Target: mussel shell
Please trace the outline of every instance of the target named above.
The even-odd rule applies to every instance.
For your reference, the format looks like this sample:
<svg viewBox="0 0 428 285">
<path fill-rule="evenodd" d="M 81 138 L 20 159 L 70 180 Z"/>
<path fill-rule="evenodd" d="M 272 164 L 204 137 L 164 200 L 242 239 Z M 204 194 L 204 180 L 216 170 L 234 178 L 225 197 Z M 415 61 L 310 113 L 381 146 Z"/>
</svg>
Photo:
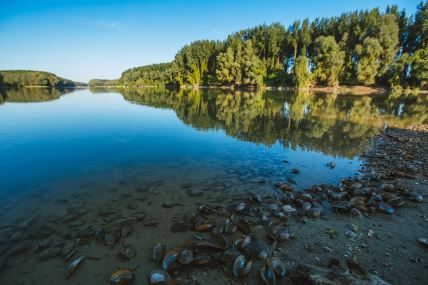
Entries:
<svg viewBox="0 0 428 285">
<path fill-rule="evenodd" d="M 212 221 L 211 221 L 208 220 L 203 222 L 195 224 L 194 226 L 195 230 L 203 232 L 208 231 L 213 228 L 215 227 L 215 223 Z"/>
<path fill-rule="evenodd" d="M 345 201 L 341 201 L 334 204 L 332 207 L 335 212 L 339 212 L 342 213 L 350 211 L 349 202 Z"/>
<path fill-rule="evenodd" d="M 143 213 L 135 213 L 134 216 L 137 221 L 141 221 L 144 220 L 145 216 L 145 214 Z"/>
<path fill-rule="evenodd" d="M 318 218 L 320 217 L 322 212 L 322 208 L 320 207 L 313 207 L 307 211 L 306 214 L 309 217 L 314 218 Z"/>
<path fill-rule="evenodd" d="M 64 258 L 65 257 L 73 250 L 75 246 L 74 242 L 67 242 L 69 243 L 65 244 L 63 248 L 62 249 L 61 254 Z"/>
<path fill-rule="evenodd" d="M 69 278 L 85 258 L 85 256 L 79 256 L 71 261 L 66 267 L 66 278 Z"/>
<path fill-rule="evenodd" d="M 381 185 L 380 189 L 383 191 L 388 192 L 392 192 L 396 190 L 394 185 L 390 183 L 385 183 Z"/>
<path fill-rule="evenodd" d="M 210 207 L 206 205 L 202 205 L 198 207 L 198 211 L 204 214 L 210 214 L 214 212 L 214 210 Z"/>
<path fill-rule="evenodd" d="M 355 189 L 353 190 L 358 189 L 359 189 L 363 187 L 363 185 L 359 182 L 353 182 L 350 186 L 350 188 Z"/>
<path fill-rule="evenodd" d="M 290 205 L 284 205 L 283 208 L 284 211 L 287 212 L 295 212 L 296 210 L 295 208 Z"/>
<path fill-rule="evenodd" d="M 119 251 L 119 255 L 124 258 L 126 259 L 130 259 L 134 257 L 135 257 L 136 253 L 136 249 L 132 246 L 129 245 L 124 247 Z"/>
<path fill-rule="evenodd" d="M 121 237 L 125 237 L 129 236 L 132 230 L 132 225 L 128 224 L 125 224 L 121 229 L 120 235 Z"/>
<path fill-rule="evenodd" d="M 282 259 L 278 257 L 272 257 L 270 260 L 270 264 L 275 275 L 282 278 L 285 277 L 286 273 L 286 268 L 284 263 Z"/>
<path fill-rule="evenodd" d="M 165 248 L 166 250 L 167 245 L 163 243 L 158 243 L 153 247 L 152 256 L 152 260 L 156 262 L 158 262 L 162 261 L 163 257 L 165 253 Z"/>
<path fill-rule="evenodd" d="M 300 197 L 303 201 L 307 202 L 311 202 L 313 199 L 312 195 L 309 193 L 305 192 L 301 192 Z"/>
<path fill-rule="evenodd" d="M 267 266 L 266 264 L 260 269 L 260 273 L 261 279 L 265 285 L 275 285 L 276 283 L 275 273 L 274 272 L 270 266 Z"/>
<path fill-rule="evenodd" d="M 190 225 L 187 223 L 183 221 L 179 221 L 175 223 L 171 226 L 172 233 L 173 232 L 184 232 L 189 230 L 190 229 Z"/>
<path fill-rule="evenodd" d="M 196 243 L 196 246 L 202 248 L 207 248 L 217 250 L 223 250 L 227 248 L 225 245 L 222 245 L 211 241 L 205 240 Z"/>
<path fill-rule="evenodd" d="M 285 241 L 291 238 L 292 235 L 287 228 L 283 227 L 280 227 L 273 230 L 273 235 L 275 236 L 276 240 L 281 241 Z"/>
<path fill-rule="evenodd" d="M 45 260 L 58 256 L 61 252 L 62 249 L 59 247 L 50 247 L 41 252 L 38 256 L 39 259 L 41 260 Z"/>
<path fill-rule="evenodd" d="M 304 202 L 302 206 L 303 210 L 305 211 L 309 211 L 312 207 L 311 203 L 307 202 Z"/>
<path fill-rule="evenodd" d="M 205 266 L 211 263 L 212 261 L 212 259 L 210 255 L 206 254 L 199 254 L 195 256 L 194 257 L 194 261 L 192 262 L 196 265 L 201 266 Z"/>
<path fill-rule="evenodd" d="M 292 185 L 286 184 L 281 184 L 280 186 L 281 190 L 289 192 L 293 191 L 294 187 Z"/>
<path fill-rule="evenodd" d="M 242 277 L 246 275 L 250 272 L 252 264 L 252 261 L 247 261 L 244 255 L 239 255 L 235 260 L 233 267 L 233 275 L 236 277 Z"/>
<path fill-rule="evenodd" d="M 396 194 L 387 192 L 383 192 L 385 193 L 382 193 L 382 196 L 381 194 L 383 201 L 391 200 L 390 199 L 398 197 Z"/>
<path fill-rule="evenodd" d="M 254 239 L 244 247 L 243 246 L 243 251 L 245 255 L 263 260 L 271 256 L 271 250 L 269 246 L 264 242 L 260 240 L 256 239 Z"/>
<path fill-rule="evenodd" d="M 390 215 L 394 213 L 395 210 L 394 209 L 391 205 L 381 202 L 383 203 L 379 203 L 377 207 L 377 210 L 382 213 L 386 214 L 390 214 Z"/>
<path fill-rule="evenodd" d="M 120 232 L 118 231 L 113 231 L 105 234 L 104 241 L 105 245 L 110 246 L 114 245 L 119 239 L 120 237 Z"/>
<path fill-rule="evenodd" d="M 421 243 L 423 245 L 428 247 L 428 238 L 426 237 L 422 237 L 418 239 L 419 243 Z"/>
<path fill-rule="evenodd" d="M 162 268 L 167 271 L 179 267 L 178 258 L 179 253 L 180 255 L 180 249 L 176 248 L 174 248 L 166 253 L 162 261 Z"/>
<path fill-rule="evenodd" d="M 420 203 L 423 202 L 423 197 L 420 193 L 416 192 L 412 192 L 411 191 L 410 196 L 413 201 Z"/>
<path fill-rule="evenodd" d="M 355 217 L 362 218 L 363 216 L 362 212 L 358 209 L 356 208 L 352 208 L 351 211 L 351 215 Z"/>
<path fill-rule="evenodd" d="M 116 271 L 111 274 L 110 281 L 111 284 L 120 285 L 126 285 L 130 283 L 134 278 L 134 274 L 131 270 L 127 269 L 123 269 Z"/>
<path fill-rule="evenodd" d="M 243 248 L 247 247 L 250 243 L 256 240 L 256 238 L 252 235 L 248 235 L 242 240 L 236 240 L 235 242 L 237 246 L 238 244 Z"/>
<path fill-rule="evenodd" d="M 279 210 L 279 206 L 276 204 L 273 203 L 269 204 L 269 209 L 272 211 L 278 211 Z"/>
<path fill-rule="evenodd" d="M 152 285 L 166 285 L 170 283 L 171 278 L 168 272 L 163 270 L 154 270 L 150 273 L 149 278 L 149 284 Z"/>
<path fill-rule="evenodd" d="M 395 207 L 402 207 L 405 203 L 405 201 L 403 200 L 404 199 L 398 196 L 388 200 L 387 203 Z"/>
<path fill-rule="evenodd" d="M 194 261 L 194 256 L 192 251 L 188 249 L 183 249 L 180 253 L 177 259 L 179 263 L 184 264 L 189 264 Z"/>
<path fill-rule="evenodd" d="M 358 196 L 350 199 L 349 203 L 349 207 L 352 208 L 357 208 L 364 207 L 366 203 L 366 198 L 362 196 Z"/>
<path fill-rule="evenodd" d="M 64 243 L 64 242 L 60 240 L 50 239 L 46 239 L 48 240 L 41 241 L 38 245 L 38 249 L 44 249 L 50 247 L 61 247 Z"/>
<path fill-rule="evenodd" d="M 272 211 L 272 215 L 277 218 L 281 219 L 285 219 L 289 217 L 288 216 L 286 212 L 279 211 L 275 210 L 276 211 Z M 250 232 L 249 230 L 248 232 Z"/>
<path fill-rule="evenodd" d="M 346 192 L 337 192 L 330 190 L 327 193 L 327 194 L 331 199 L 339 201 L 346 195 Z"/>
<path fill-rule="evenodd" d="M 93 230 L 93 237 L 98 240 L 103 240 L 106 234 L 105 230 L 101 227 L 98 227 Z"/>
<path fill-rule="evenodd" d="M 367 203 L 368 208 L 369 207 L 373 207 L 376 206 L 377 202 L 375 196 L 371 196 Z"/>
<path fill-rule="evenodd" d="M 236 212 L 240 212 L 245 210 L 246 209 L 248 205 L 244 202 L 240 202 L 242 203 L 239 203 L 235 209 Z"/>
<path fill-rule="evenodd" d="M 260 194 L 261 193 L 257 193 L 255 194 L 251 194 L 251 195 L 250 199 L 255 202 L 262 203 L 262 198 Z"/>
<path fill-rule="evenodd" d="M 235 249 L 231 248 L 229 248 L 224 251 L 219 258 L 222 261 L 226 263 L 229 262 L 229 263 L 233 263 L 240 254 L 241 256 L 241 252 Z"/>
</svg>

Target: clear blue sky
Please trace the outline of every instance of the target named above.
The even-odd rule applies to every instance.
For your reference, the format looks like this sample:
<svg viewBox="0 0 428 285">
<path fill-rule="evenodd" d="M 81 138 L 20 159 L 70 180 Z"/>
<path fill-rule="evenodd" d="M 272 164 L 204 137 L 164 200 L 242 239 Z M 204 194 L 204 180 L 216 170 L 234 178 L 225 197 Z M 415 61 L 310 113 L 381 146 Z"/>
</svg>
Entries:
<svg viewBox="0 0 428 285">
<path fill-rule="evenodd" d="M 231 0 L 201 1 L 130 1 L 32 0 L 0 0 L 0 69 L 27 69 L 51 71 L 63 77 L 79 81 L 87 81 L 92 78 L 118 78 L 123 70 L 131 67 L 172 60 L 176 52 L 185 44 L 198 39 L 224 39 L 229 33 L 264 23 L 280 22 L 287 26 L 297 19 L 335 16 L 348 11 L 378 7 L 383 9 L 388 5 L 396 4 L 405 9 L 410 15 L 414 13 L 419 0 L 309 0 L 291 1 L 285 0 L 235 1 Z"/>
</svg>

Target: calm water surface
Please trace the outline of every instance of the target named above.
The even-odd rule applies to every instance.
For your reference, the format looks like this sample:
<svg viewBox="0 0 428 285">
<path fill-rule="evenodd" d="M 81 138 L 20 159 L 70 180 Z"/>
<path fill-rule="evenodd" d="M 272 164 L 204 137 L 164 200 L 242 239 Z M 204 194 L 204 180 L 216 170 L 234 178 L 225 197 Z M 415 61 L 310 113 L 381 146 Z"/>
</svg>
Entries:
<svg viewBox="0 0 428 285">
<path fill-rule="evenodd" d="M 413 98 L 387 98 L 387 103 L 380 103 L 388 96 L 377 97 L 302 93 L 297 95 L 277 92 L 256 93 L 190 92 L 150 89 L 109 91 L 101 90 L 84 90 L 72 91 L 66 94 L 56 90 L 23 89 L 6 92 L 2 97 L 6 100 L 0 107 L 0 170 L 0 195 L 5 196 L 37 187 L 42 183 L 65 182 L 70 180 L 91 179 L 114 183 L 114 179 L 124 179 L 131 175 L 143 176 L 155 170 L 156 175 L 173 177 L 177 179 L 196 179 L 200 176 L 212 176 L 214 171 L 235 171 L 254 180 L 274 181 L 291 178 L 300 189 L 320 182 L 333 183 L 344 177 L 354 174 L 360 167 L 358 155 L 367 143 L 367 138 L 377 134 L 387 125 L 403 125 L 411 120 L 422 121 L 426 119 L 425 106 Z M 301 175 L 290 175 L 292 167 L 301 170 Z M 330 160 L 336 163 L 336 169 L 329 169 L 326 165 Z"/>
<path fill-rule="evenodd" d="M 75 233 L 95 224 L 107 226 L 114 220 L 143 212 L 149 220 L 154 219 L 161 223 L 156 229 L 136 228 L 130 240 L 145 253 L 133 260 L 119 262 L 109 249 L 90 244 L 79 250 L 97 255 L 101 260 L 89 264 L 73 277 L 72 284 L 104 284 L 107 274 L 119 265 L 131 267 L 143 262 L 145 267 L 138 274 L 145 275 L 156 266 L 146 262 L 150 247 L 160 241 L 160 237 L 168 237 L 170 243 L 179 242 L 182 236 L 170 236 L 170 220 L 204 202 L 223 202 L 245 193 L 261 193 L 272 196 L 279 192 L 272 186 L 278 182 L 287 182 L 300 189 L 321 183 L 338 183 L 341 178 L 357 175 L 361 165 L 359 155 L 368 145 L 368 138 L 380 133 L 388 126 L 404 127 L 410 123 L 426 123 L 428 111 L 426 97 L 385 94 L 362 96 L 342 94 L 325 94 L 272 92 L 175 91 L 164 89 L 75 90 L 20 89 L 2 91 L 0 101 L 0 197 L 3 206 L 0 210 L 0 252 L 4 257 L 0 261 L 0 284 L 19 278 L 21 284 L 62 283 L 64 279 L 64 261 L 55 259 L 39 262 L 32 246 L 44 239 L 62 236 L 51 228 L 62 227 L 66 233 L 62 238 L 73 240 Z M 10 250 L 26 242 L 32 244 L 17 254 Z M 162 206 L 166 203 L 180 203 L 179 207 L 167 210 Z M 102 215 L 106 209 L 113 209 L 111 221 Z M 333 161 L 337 167 L 331 169 L 326 165 Z M 299 174 L 292 174 L 292 168 L 299 169 Z M 52 272 L 52 266 L 59 267 Z"/>
</svg>

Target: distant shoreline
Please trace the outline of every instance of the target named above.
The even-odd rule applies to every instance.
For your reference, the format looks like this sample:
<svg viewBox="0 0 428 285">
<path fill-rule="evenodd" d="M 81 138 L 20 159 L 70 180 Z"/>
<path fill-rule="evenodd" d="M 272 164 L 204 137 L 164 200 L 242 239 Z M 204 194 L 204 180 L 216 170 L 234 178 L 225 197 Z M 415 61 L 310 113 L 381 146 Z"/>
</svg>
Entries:
<svg viewBox="0 0 428 285">
<path fill-rule="evenodd" d="M 30 86 L 0 86 L 0 89 L 4 89 L 25 88 L 36 88 L 45 89 L 49 88 L 62 89 L 85 89 L 90 87 L 86 85 L 84 86 L 46 86 L 39 86 L 41 85 L 34 86 L 28 85 Z"/>
<path fill-rule="evenodd" d="M 238 87 L 209 85 L 191 86 L 181 86 L 176 88 L 183 89 L 208 89 L 231 90 L 240 91 L 245 90 L 251 91 L 262 90 L 285 91 L 303 91 L 314 92 L 337 93 L 349 93 L 355 95 L 383 94 L 395 90 L 387 87 L 375 86 L 346 86 L 348 85 L 334 87 L 320 86 L 315 86 L 303 89 L 300 89 L 296 87 L 280 86 L 281 87 L 273 86 L 267 86 L 263 88 L 259 89 L 246 88 Z M 171 86 L 165 85 L 155 85 L 133 86 L 129 86 L 120 85 L 116 86 L 89 86 L 89 88 L 160 88 L 175 88 Z M 419 94 L 428 94 L 428 90 L 421 90 L 412 88 L 414 89 L 397 89 L 398 92 L 405 93 L 410 93 L 415 92 Z"/>
<path fill-rule="evenodd" d="M 155 85 L 133 86 L 117 85 L 119 86 L 82 86 L 64 87 L 42 86 L 32 86 L 0 86 L 0 89 L 21 88 L 54 88 L 75 89 L 98 88 L 105 88 L 109 89 L 118 88 L 164 88 L 191 89 L 195 90 L 202 89 L 230 90 L 237 91 L 255 91 L 259 90 L 280 91 L 298 91 L 332 93 L 345 93 L 355 95 L 359 95 L 382 94 L 393 91 L 395 90 L 387 87 L 375 86 L 372 87 L 368 86 L 339 86 L 335 87 L 319 86 L 315 86 L 303 89 L 300 89 L 296 87 L 280 86 L 267 86 L 259 89 L 225 86 L 208 85 L 194 86 L 183 86 L 177 87 L 165 85 Z M 397 89 L 396 91 L 400 93 L 407 93 L 428 94 L 428 90 L 422 90 L 412 88 L 414 89 Z"/>
</svg>

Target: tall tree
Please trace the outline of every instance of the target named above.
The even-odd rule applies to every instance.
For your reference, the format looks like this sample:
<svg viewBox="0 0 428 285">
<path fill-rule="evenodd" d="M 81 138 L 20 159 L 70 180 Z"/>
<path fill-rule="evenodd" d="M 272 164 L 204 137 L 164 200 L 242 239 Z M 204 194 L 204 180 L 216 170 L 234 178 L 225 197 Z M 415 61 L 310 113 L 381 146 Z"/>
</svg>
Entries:
<svg viewBox="0 0 428 285">
<path fill-rule="evenodd" d="M 308 47 L 311 42 L 311 32 L 308 18 L 307 18 L 302 22 L 302 26 L 299 32 L 299 39 L 301 47 L 301 55 L 307 56 L 307 49 Z"/>
<path fill-rule="evenodd" d="M 295 83 L 296 87 L 301 88 L 309 88 L 312 82 L 312 77 L 310 72 L 309 71 L 309 60 L 307 56 L 301 55 L 296 59 L 295 70 Z"/>
<path fill-rule="evenodd" d="M 289 41 L 293 49 L 293 70 L 295 70 L 295 66 L 297 57 L 297 54 L 299 42 L 299 33 L 300 23 L 299 21 L 295 21 L 291 27 L 289 29 Z"/>
<path fill-rule="evenodd" d="M 233 85 L 236 82 L 237 65 L 235 61 L 235 56 L 233 50 L 231 46 L 227 47 L 226 51 L 221 53 L 217 56 L 217 64 L 216 75 L 218 80 L 223 84 L 229 85 Z"/>
<path fill-rule="evenodd" d="M 424 88 L 428 87 L 428 46 L 426 47 L 418 50 L 413 54 L 412 59 L 412 76 L 414 80 L 414 85 Z"/>
<path fill-rule="evenodd" d="M 315 41 L 315 57 L 314 59 L 315 67 L 316 65 L 314 74 L 321 84 L 324 84 L 328 86 L 335 86 L 339 85 L 339 74 L 343 71 L 344 67 L 344 63 L 345 53 L 341 51 L 339 46 L 336 42 L 334 36 L 323 37 L 325 36 L 319 36 Z"/>
<path fill-rule="evenodd" d="M 251 40 L 247 40 L 244 44 L 243 48 L 242 63 L 241 67 L 242 69 L 242 81 L 243 85 L 259 86 L 263 86 L 263 74 L 264 74 L 262 62 L 261 61 L 254 52 L 253 45 Z"/>
<path fill-rule="evenodd" d="M 399 38 L 399 28 L 397 20 L 397 16 L 392 14 L 384 14 L 381 18 L 378 27 L 379 31 L 377 32 L 378 36 L 376 37 L 381 45 L 383 50 L 381 54 L 379 75 L 384 76 L 394 59 L 398 50 Z"/>
<path fill-rule="evenodd" d="M 397 57 L 391 65 L 389 72 L 388 79 L 389 86 L 395 88 L 399 88 L 406 85 L 408 80 L 409 80 L 409 72 L 411 64 L 412 57 L 407 53 L 403 53 L 400 57 Z"/>
<path fill-rule="evenodd" d="M 366 85 L 371 85 L 375 83 L 375 79 L 378 74 L 380 66 L 380 57 L 382 53 L 382 47 L 377 39 L 369 37 L 367 37 L 364 41 L 362 45 L 357 45 L 354 52 L 358 55 L 357 74 L 357 79 L 359 83 Z"/>
<path fill-rule="evenodd" d="M 413 30 L 414 46 L 415 50 L 418 49 L 426 47 L 428 44 L 428 1 L 423 1 L 425 2 L 420 2 L 420 3 L 417 7 L 417 12 L 416 12 L 414 21 Z"/>
</svg>

